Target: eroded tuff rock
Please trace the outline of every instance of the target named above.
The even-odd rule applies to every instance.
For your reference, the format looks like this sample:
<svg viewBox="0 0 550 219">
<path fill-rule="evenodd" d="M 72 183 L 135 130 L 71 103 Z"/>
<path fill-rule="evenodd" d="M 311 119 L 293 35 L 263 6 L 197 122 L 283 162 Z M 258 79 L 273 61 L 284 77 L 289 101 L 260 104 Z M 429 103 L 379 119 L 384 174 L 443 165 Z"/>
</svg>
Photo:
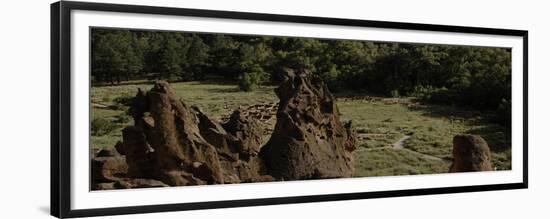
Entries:
<svg viewBox="0 0 550 219">
<path fill-rule="evenodd" d="M 483 138 L 477 135 L 460 134 L 453 137 L 453 163 L 451 164 L 449 172 L 464 172 L 485 171 L 489 171 L 493 170 L 491 163 L 491 153 L 487 143 Z"/>
<path fill-rule="evenodd" d="M 96 182 L 114 182 L 121 179 L 125 177 L 128 168 L 126 164 L 125 156 L 102 156 L 100 157 L 96 157 L 92 159 L 91 163 L 92 175 L 92 180 Z"/>
<path fill-rule="evenodd" d="M 351 128 L 351 123 L 345 124 L 340 123 L 339 113 L 334 98 L 321 78 L 306 70 L 295 71 L 287 69 L 286 74 L 283 81 L 275 91 L 280 100 L 278 108 L 276 126 L 268 143 L 261 149 L 260 156 L 264 161 L 269 173 L 276 178 L 287 180 L 346 177 L 352 177 L 354 170 L 351 152 L 355 149 L 355 135 Z"/>
<path fill-rule="evenodd" d="M 322 178 L 351 177 L 353 173 L 353 164 L 351 152 L 355 149 L 355 134 L 352 130 L 351 123 L 344 124 L 340 122 L 338 110 L 334 98 L 320 78 L 305 70 L 297 71 L 287 70 L 284 82 L 275 90 L 281 101 L 278 105 L 276 126 L 268 143 L 260 150 L 264 129 L 259 120 L 240 109 L 234 111 L 224 124 L 211 119 L 197 107 L 188 105 L 176 97 L 169 84 L 165 82 L 157 82 L 149 92 L 139 90 L 132 103 L 129 112 L 134 120 L 134 125 L 124 128 L 122 132 L 123 139 L 115 145 L 115 149 L 97 152 L 92 161 L 92 171 L 96 174 L 93 187 L 97 189 L 113 189 L 192 185 L 271 181 L 278 179 L 289 180 Z"/>
<path fill-rule="evenodd" d="M 262 133 L 256 121 L 240 115 L 239 111 L 234 112 L 227 123 L 221 124 L 209 118 L 197 107 L 189 106 L 176 97 L 169 84 L 165 82 L 157 82 L 149 92 L 139 90 L 131 105 L 130 113 L 134 119 L 134 125 L 122 129 L 123 141 L 114 146 L 119 154 L 125 155 L 127 170 L 126 176 L 133 180 L 120 180 L 113 184 L 100 184 L 100 188 L 124 188 L 192 185 L 232 183 L 262 181 L 273 180 L 270 176 L 265 175 L 263 163 L 257 156 L 262 139 Z"/>
</svg>

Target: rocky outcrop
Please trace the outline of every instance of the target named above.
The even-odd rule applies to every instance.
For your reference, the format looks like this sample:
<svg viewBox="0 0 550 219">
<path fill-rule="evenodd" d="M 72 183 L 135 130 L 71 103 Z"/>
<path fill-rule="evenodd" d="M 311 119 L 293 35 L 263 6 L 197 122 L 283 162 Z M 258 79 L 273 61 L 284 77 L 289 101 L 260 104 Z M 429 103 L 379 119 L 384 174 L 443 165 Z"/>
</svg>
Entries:
<svg viewBox="0 0 550 219">
<path fill-rule="evenodd" d="M 276 121 L 276 114 L 278 106 L 278 102 L 265 102 L 253 105 L 244 108 L 239 108 L 238 113 L 239 111 L 239 116 L 254 120 L 255 121 L 260 124 L 264 137 L 272 134 Z M 226 121 L 234 114 L 229 114 L 229 115 L 222 117 L 222 121 Z"/>
<path fill-rule="evenodd" d="M 464 172 L 487 171 L 492 171 L 493 169 L 491 163 L 491 153 L 488 145 L 482 137 L 477 135 L 460 134 L 453 137 L 453 163 L 451 164 L 449 172 Z"/>
<path fill-rule="evenodd" d="M 128 166 L 126 156 L 120 154 L 112 149 L 105 148 L 107 149 L 102 149 L 95 153 L 91 161 L 92 189 L 97 190 L 119 189 L 140 188 L 163 187 L 169 186 L 160 181 L 152 179 L 136 178 L 132 178 L 129 174 Z"/>
<path fill-rule="evenodd" d="M 340 122 L 339 113 L 334 98 L 322 80 L 317 76 L 306 70 L 295 71 L 288 69 L 283 81 L 275 91 L 280 100 L 277 112 L 277 120 L 275 128 L 268 143 L 260 150 L 260 157 L 264 160 L 267 170 L 272 176 L 286 180 L 312 179 L 346 177 L 352 177 L 354 170 L 351 152 L 355 149 L 355 134 L 352 130 L 351 123 L 345 124 Z"/>
<path fill-rule="evenodd" d="M 134 125 L 126 127 L 122 131 L 123 140 L 115 145 L 115 150 L 101 152 L 97 153 L 106 155 L 110 158 L 95 157 L 93 161 L 92 170 L 98 172 L 99 180 L 95 180 L 97 189 L 154 187 L 233 183 L 263 181 L 273 180 L 270 176 L 266 175 L 263 163 L 258 157 L 259 149 L 262 142 L 262 130 L 257 122 L 250 118 L 242 116 L 239 110 L 234 112 L 226 123 L 221 124 L 211 119 L 198 108 L 193 106 L 189 106 L 176 97 L 169 84 L 165 82 L 157 82 L 149 92 L 139 91 L 131 104 L 130 113 L 134 119 Z M 123 171 L 114 172 L 110 166 L 113 161 L 118 161 L 119 166 L 124 166 Z"/>
<path fill-rule="evenodd" d="M 98 157 L 94 157 L 91 162 L 92 176 L 92 180 L 99 183 L 102 182 L 114 182 L 121 179 L 125 177 L 128 168 L 126 164 L 125 156 L 100 156 Z"/>
<path fill-rule="evenodd" d="M 352 152 L 355 148 L 355 134 L 352 130 L 351 123 L 341 124 L 334 98 L 320 78 L 303 69 L 297 72 L 288 69 L 285 81 L 275 90 L 280 99 L 276 113 L 276 125 L 268 143 L 260 149 L 265 133 L 265 125 L 258 122 L 273 121 L 271 113 L 278 104 L 273 103 L 266 107 L 255 106 L 257 110 L 270 110 L 267 114 L 252 113 L 242 109 L 237 109 L 222 123 L 211 119 L 197 107 L 188 105 L 177 97 L 168 83 L 160 81 L 148 92 L 139 90 L 132 102 L 129 111 L 135 123 L 122 129 L 122 141 L 118 142 L 113 149 L 107 149 L 96 152 L 92 161 L 93 189 L 117 189 L 233 183 L 344 177 L 351 177 L 353 173 Z"/>
<path fill-rule="evenodd" d="M 153 168 L 152 177 L 162 181 L 169 185 L 174 186 L 224 183 L 221 168 L 216 150 L 213 145 L 209 144 L 200 133 L 198 126 L 198 119 L 194 111 L 183 102 L 176 98 L 168 83 L 164 82 L 159 82 L 147 93 L 148 109 L 154 124 L 149 128 L 144 117 L 136 119 L 136 125 L 140 125 L 143 127 L 137 127 L 145 131 L 146 141 L 154 151 L 152 154 L 153 160 L 151 167 Z M 134 145 L 128 145 L 128 147 L 134 147 Z"/>
<path fill-rule="evenodd" d="M 240 110 L 234 111 L 227 122 L 222 124 L 210 119 L 198 108 L 194 108 L 197 114 L 199 121 L 199 129 L 201 134 L 206 140 L 209 143 L 215 147 L 222 170 L 223 174 L 224 183 L 252 182 L 270 180 L 270 176 L 260 176 L 266 174 L 263 167 L 263 163 L 258 157 L 259 149 L 262 142 L 262 130 L 257 122 L 251 118 L 242 116 Z"/>
</svg>

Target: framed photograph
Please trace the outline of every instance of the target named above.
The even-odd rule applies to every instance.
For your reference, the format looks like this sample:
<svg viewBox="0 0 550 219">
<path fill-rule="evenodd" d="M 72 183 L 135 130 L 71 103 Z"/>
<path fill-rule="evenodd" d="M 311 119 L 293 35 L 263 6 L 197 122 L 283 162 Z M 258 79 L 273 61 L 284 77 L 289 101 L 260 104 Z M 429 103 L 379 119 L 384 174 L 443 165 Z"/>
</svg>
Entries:
<svg viewBox="0 0 550 219">
<path fill-rule="evenodd" d="M 527 85 L 527 30 L 517 30 L 346 19 L 175 8 L 61 1 L 51 5 L 51 214 L 60 218 L 327 201 L 528 188 Z"/>
</svg>

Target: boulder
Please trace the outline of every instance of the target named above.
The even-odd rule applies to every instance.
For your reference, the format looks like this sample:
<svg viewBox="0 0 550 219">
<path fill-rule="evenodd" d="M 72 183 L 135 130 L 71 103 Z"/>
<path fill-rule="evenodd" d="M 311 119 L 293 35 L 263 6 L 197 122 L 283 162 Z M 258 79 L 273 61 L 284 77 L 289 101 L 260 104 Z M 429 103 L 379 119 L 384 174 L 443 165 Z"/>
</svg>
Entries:
<svg viewBox="0 0 550 219">
<path fill-rule="evenodd" d="M 109 157 L 98 157 L 92 158 L 91 162 L 92 180 L 97 183 L 104 182 L 112 182 L 116 181 L 125 176 L 128 170 L 128 166 L 127 166 L 125 156 L 111 156 Z"/>
<path fill-rule="evenodd" d="M 304 69 L 296 71 L 287 69 L 283 81 L 275 91 L 280 100 L 277 112 L 277 119 L 275 128 L 269 141 L 260 151 L 260 156 L 265 163 L 268 173 L 277 179 L 291 180 L 351 177 L 354 172 L 353 160 L 351 152 L 355 149 L 355 135 L 350 124 L 344 124 L 340 121 L 338 109 L 334 98 L 321 78 Z"/>
<path fill-rule="evenodd" d="M 464 172 L 487 171 L 492 171 L 493 169 L 491 162 L 491 153 L 488 145 L 484 139 L 480 136 L 476 135 L 462 134 L 458 134 L 453 139 L 453 163 L 451 164 L 449 172 Z"/>
<path fill-rule="evenodd" d="M 117 151 L 116 151 L 111 148 L 104 148 L 100 150 L 99 151 L 96 155 L 96 157 L 108 157 L 117 156 L 117 154 L 118 156 Z"/>
</svg>

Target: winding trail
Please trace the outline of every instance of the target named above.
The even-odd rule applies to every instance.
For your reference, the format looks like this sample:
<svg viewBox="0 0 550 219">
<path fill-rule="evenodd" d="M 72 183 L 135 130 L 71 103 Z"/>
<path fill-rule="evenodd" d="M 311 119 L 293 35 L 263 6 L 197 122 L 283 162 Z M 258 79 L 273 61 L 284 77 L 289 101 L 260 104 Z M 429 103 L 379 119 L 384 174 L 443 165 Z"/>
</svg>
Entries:
<svg viewBox="0 0 550 219">
<path fill-rule="evenodd" d="M 405 149 L 404 144 L 404 142 L 408 139 L 412 137 L 410 135 L 406 135 L 400 139 L 392 145 L 393 149 Z"/>
<path fill-rule="evenodd" d="M 373 151 L 377 150 L 388 149 L 390 148 L 396 150 L 402 150 L 415 154 L 424 158 L 425 159 L 429 160 L 446 161 L 441 158 L 431 155 L 422 153 L 409 149 L 405 147 L 405 141 L 411 137 L 410 135 L 406 135 L 404 136 L 394 143 L 393 143 L 391 147 L 383 147 L 373 148 L 369 149 L 369 151 Z"/>
<path fill-rule="evenodd" d="M 411 136 L 410 135 L 406 135 L 400 139 L 396 142 L 394 143 L 392 148 L 398 150 L 403 150 L 420 156 L 428 160 L 432 160 L 443 161 L 443 159 L 432 155 L 422 153 L 406 148 L 405 149 L 405 144 L 404 144 L 407 139 L 411 138 Z"/>
</svg>

